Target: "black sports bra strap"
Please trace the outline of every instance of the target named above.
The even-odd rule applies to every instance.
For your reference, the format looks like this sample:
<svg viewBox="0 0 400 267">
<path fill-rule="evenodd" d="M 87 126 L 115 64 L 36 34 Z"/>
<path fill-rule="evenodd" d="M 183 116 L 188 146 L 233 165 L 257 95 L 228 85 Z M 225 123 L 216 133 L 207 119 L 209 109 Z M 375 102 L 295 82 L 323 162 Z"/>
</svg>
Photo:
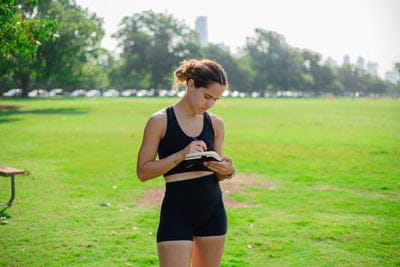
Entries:
<svg viewBox="0 0 400 267">
<path fill-rule="evenodd" d="M 205 122 L 208 123 L 212 128 L 212 123 L 211 118 L 208 113 L 209 112 L 204 112 L 204 114 Z"/>
</svg>

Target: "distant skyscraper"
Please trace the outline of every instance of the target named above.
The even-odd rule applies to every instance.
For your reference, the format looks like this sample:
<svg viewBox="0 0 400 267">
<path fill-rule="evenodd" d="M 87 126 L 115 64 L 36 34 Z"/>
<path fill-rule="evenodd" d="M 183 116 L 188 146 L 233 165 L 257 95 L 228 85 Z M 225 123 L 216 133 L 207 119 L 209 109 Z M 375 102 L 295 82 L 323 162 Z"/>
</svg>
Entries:
<svg viewBox="0 0 400 267">
<path fill-rule="evenodd" d="M 218 43 L 220 44 L 217 44 L 221 49 L 227 52 L 230 52 L 230 47 L 227 45 L 223 43 Z"/>
<path fill-rule="evenodd" d="M 205 16 L 200 16 L 196 18 L 195 25 L 195 30 L 199 35 L 200 41 L 200 45 L 203 47 L 208 45 L 208 32 L 207 17 Z"/>
<path fill-rule="evenodd" d="M 333 59 L 330 57 L 328 57 L 324 62 L 324 64 L 329 66 L 333 67 L 337 66 L 337 62 Z"/>
<path fill-rule="evenodd" d="M 360 69 L 365 69 L 364 63 L 364 59 L 361 57 L 360 56 L 357 60 L 357 67 Z"/>
<path fill-rule="evenodd" d="M 385 79 L 390 82 L 394 84 L 398 84 L 396 83 L 400 82 L 400 74 L 396 71 L 387 71 L 385 74 Z"/>
<path fill-rule="evenodd" d="M 372 62 L 367 62 L 366 67 L 367 72 L 371 75 L 373 76 L 377 76 L 378 74 L 378 63 Z"/>
<path fill-rule="evenodd" d="M 346 65 L 350 64 L 350 57 L 347 55 L 346 54 L 343 58 L 343 65 Z"/>
</svg>

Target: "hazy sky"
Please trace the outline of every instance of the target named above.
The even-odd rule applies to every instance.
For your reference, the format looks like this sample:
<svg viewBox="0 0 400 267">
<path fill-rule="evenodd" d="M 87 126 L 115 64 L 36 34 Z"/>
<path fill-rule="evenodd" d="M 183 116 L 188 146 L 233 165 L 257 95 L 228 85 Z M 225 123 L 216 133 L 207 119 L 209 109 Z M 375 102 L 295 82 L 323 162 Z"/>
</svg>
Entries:
<svg viewBox="0 0 400 267">
<path fill-rule="evenodd" d="M 204 0 L 198 1 L 163 0 L 75 0 L 77 4 L 85 8 L 103 18 L 106 35 L 103 41 L 103 47 L 115 51 L 117 43 L 110 35 L 117 31 L 119 23 L 123 17 L 151 9 L 156 12 L 166 12 L 173 15 L 176 19 L 184 21 L 187 25 L 193 28 L 197 16 L 208 16 L 209 43 L 226 43 L 234 53 L 237 47 L 243 46 L 247 37 L 254 36 L 254 29 L 259 28 L 275 31 L 283 35 L 290 46 L 300 48 L 307 48 L 323 55 L 324 59 L 331 57 L 341 65 L 345 54 L 349 54 L 351 63 L 355 63 L 359 56 L 363 57 L 365 61 L 377 62 L 379 75 L 383 76 L 385 71 L 393 69 L 394 62 L 400 62 L 400 0 L 245 0 Z"/>
</svg>

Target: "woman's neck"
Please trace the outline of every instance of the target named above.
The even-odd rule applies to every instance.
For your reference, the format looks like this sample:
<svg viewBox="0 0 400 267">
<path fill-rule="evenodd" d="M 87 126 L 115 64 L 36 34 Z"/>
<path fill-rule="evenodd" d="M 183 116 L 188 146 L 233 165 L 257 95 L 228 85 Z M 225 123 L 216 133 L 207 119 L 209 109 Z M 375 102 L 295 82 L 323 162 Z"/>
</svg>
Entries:
<svg viewBox="0 0 400 267">
<path fill-rule="evenodd" d="M 176 111 L 177 111 L 181 114 L 187 116 L 191 116 L 195 117 L 199 115 L 197 114 L 196 114 L 188 100 L 184 97 L 174 105 Z"/>
</svg>

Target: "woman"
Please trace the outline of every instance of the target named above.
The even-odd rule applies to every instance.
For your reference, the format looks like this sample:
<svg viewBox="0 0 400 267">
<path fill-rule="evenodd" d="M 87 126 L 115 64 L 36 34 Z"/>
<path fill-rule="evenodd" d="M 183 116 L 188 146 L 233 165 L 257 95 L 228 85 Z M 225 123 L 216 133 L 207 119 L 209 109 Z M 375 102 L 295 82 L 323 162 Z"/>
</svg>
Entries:
<svg viewBox="0 0 400 267">
<path fill-rule="evenodd" d="M 199 61 L 195 60 L 183 61 L 181 65 L 174 73 L 176 80 L 186 85 L 186 91 L 183 97 L 175 104 L 152 115 L 148 121 L 144 131 L 143 140 L 139 151 L 137 165 L 137 176 L 142 182 L 163 175 L 166 182 L 166 190 L 161 209 L 160 218 L 157 235 L 157 243 L 160 266 L 190 266 L 191 262 L 195 266 L 219 266 L 222 256 L 227 226 L 226 216 L 219 181 L 233 177 L 235 170 L 230 157 L 223 155 L 223 145 L 225 132 L 223 120 L 216 116 L 207 112 L 221 96 L 228 85 L 226 73 L 222 67 L 215 61 L 206 59 Z M 184 159 L 187 154 L 205 151 L 216 151 L 221 157 L 221 161 L 209 161 L 202 164 L 192 164 Z"/>
</svg>

